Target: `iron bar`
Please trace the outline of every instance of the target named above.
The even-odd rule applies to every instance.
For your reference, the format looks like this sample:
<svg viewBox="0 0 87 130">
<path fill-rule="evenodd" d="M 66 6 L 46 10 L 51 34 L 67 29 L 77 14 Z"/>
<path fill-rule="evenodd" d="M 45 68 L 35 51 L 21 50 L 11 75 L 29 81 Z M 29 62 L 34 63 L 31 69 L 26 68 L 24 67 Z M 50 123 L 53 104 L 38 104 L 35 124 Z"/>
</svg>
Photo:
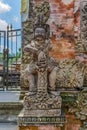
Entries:
<svg viewBox="0 0 87 130">
<path fill-rule="evenodd" d="M 13 29 L 11 24 L 10 27 L 8 24 L 7 28 L 7 31 L 0 31 L 0 53 L 2 53 L 2 57 L 1 55 L 0 58 L 0 62 L 1 60 L 3 65 L 2 70 L 0 68 L 0 76 L 3 77 L 3 84 L 2 88 L 4 91 L 6 87 L 6 90 L 16 90 L 18 86 L 20 83 L 20 72 L 17 72 L 17 66 L 19 56 L 18 58 L 16 57 L 20 55 L 17 55 L 18 54 L 18 50 L 19 46 L 21 49 L 21 29 Z M 15 67 L 15 68 L 13 71 L 12 65 L 16 66 Z M 3 45 L 3 52 L 2 52 L 2 48 L 1 48 Z M 9 53 L 10 54 L 11 51 L 11 57 L 10 57 Z M 11 67 L 11 72 L 9 68 L 9 67 Z M 14 53 L 15 55 L 13 55 Z"/>
</svg>

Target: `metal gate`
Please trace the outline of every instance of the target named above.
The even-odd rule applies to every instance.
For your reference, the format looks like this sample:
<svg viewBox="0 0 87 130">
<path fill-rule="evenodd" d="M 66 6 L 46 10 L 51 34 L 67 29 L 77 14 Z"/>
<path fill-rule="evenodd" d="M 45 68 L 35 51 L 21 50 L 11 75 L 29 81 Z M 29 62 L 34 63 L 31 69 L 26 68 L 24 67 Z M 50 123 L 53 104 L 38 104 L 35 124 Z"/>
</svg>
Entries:
<svg viewBox="0 0 87 130">
<path fill-rule="evenodd" d="M 7 31 L 0 31 L 0 78 L 1 82 L 0 80 L 1 83 L 0 90 L 19 90 L 20 88 L 20 73 L 21 57 L 21 29 L 12 29 L 12 25 L 7 27 Z"/>
<path fill-rule="evenodd" d="M 0 89 L 3 89 L 4 90 L 5 76 L 5 55 L 4 51 L 6 50 L 6 31 L 0 31 Z"/>
</svg>

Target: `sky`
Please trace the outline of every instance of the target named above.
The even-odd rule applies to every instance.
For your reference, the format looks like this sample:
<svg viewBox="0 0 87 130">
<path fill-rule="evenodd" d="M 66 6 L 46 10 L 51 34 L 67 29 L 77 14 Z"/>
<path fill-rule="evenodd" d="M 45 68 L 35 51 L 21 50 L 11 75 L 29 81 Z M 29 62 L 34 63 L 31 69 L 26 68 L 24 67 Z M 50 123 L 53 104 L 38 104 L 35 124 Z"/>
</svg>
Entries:
<svg viewBox="0 0 87 130">
<path fill-rule="evenodd" d="M 20 10 L 21 0 L 0 0 L 0 30 L 7 30 L 7 25 L 11 25 L 12 23 L 13 29 L 13 30 L 16 29 L 20 29 L 21 27 L 21 21 Z M 13 52 L 10 50 L 12 50 L 11 47 L 12 43 L 11 45 L 11 40 L 9 40 L 9 53 L 14 53 L 15 55 L 16 51 L 16 39 L 14 36 L 13 41 Z M 0 52 L 3 52 L 4 47 L 4 43 L 3 39 L 4 41 L 3 37 L 0 42 Z M 21 37 L 19 37 L 17 38 L 18 42 L 17 47 L 17 52 L 18 50 L 21 46 Z"/>
<path fill-rule="evenodd" d="M 21 0 L 0 0 L 0 30 L 6 30 L 7 25 L 8 25 L 12 24 L 14 29 L 20 28 L 21 26 L 20 10 Z"/>
</svg>

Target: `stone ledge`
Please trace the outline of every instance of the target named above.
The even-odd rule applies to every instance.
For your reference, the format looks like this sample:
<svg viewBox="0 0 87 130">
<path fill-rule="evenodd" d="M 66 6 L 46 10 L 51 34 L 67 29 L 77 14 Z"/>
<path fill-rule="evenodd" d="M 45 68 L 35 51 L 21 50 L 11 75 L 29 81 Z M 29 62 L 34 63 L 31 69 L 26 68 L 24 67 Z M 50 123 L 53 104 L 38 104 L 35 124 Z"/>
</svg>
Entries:
<svg viewBox="0 0 87 130">
<path fill-rule="evenodd" d="M 23 107 L 23 103 L 21 102 L 0 102 L 0 110 L 3 109 L 8 109 L 6 110 L 11 109 L 13 109 L 17 108 L 18 109 L 22 109 Z"/>
</svg>

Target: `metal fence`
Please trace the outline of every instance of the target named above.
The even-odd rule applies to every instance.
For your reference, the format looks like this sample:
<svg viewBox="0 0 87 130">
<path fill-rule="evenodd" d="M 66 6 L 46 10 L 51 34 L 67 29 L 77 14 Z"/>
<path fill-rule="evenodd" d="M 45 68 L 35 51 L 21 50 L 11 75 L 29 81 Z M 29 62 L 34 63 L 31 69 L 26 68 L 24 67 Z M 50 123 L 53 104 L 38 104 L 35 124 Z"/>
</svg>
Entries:
<svg viewBox="0 0 87 130">
<path fill-rule="evenodd" d="M 20 89 L 20 73 L 21 57 L 21 29 L 13 29 L 12 26 L 13 25 L 7 27 L 7 31 L 0 31 L 0 83 L 1 81 L 0 86 L 0 90 L 15 90 Z"/>
</svg>

